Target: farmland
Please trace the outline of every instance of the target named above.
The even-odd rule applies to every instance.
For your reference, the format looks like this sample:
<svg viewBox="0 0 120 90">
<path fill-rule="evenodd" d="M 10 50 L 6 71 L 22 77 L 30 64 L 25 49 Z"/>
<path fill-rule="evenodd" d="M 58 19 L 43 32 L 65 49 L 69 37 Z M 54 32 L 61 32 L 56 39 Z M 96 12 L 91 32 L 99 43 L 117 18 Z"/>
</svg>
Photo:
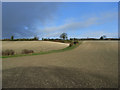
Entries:
<svg viewBox="0 0 120 90">
<path fill-rule="evenodd" d="M 9 49 L 10 49 L 14 50 L 16 54 L 21 54 L 21 51 L 24 49 L 32 50 L 36 53 L 39 53 L 40 52 L 53 50 L 62 49 L 68 46 L 70 44 L 60 43 L 45 41 L 3 41 L 2 44 L 3 47 L 2 48 L 3 51 Z"/>
<path fill-rule="evenodd" d="M 3 60 L 3 80 L 2 82 L 3 88 L 117 88 L 118 84 L 118 42 L 116 41 L 83 41 L 82 44 L 78 47 L 74 49 L 67 51 L 63 52 L 46 54 L 42 55 L 28 56 L 23 57 L 5 58 Z"/>
</svg>

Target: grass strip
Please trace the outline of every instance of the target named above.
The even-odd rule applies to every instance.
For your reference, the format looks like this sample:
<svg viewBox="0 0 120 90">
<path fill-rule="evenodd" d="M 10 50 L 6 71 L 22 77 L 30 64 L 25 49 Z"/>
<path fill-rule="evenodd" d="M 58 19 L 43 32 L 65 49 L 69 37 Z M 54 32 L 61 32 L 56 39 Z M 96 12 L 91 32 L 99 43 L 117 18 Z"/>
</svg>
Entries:
<svg viewBox="0 0 120 90">
<path fill-rule="evenodd" d="M 69 46 L 65 48 L 57 50 L 53 50 L 49 51 L 36 53 L 28 54 L 21 54 L 17 55 L 5 56 L 0 57 L 1 58 L 9 58 L 16 57 L 27 56 L 40 55 L 52 53 L 64 52 L 65 51 L 71 50 L 79 46 L 82 42 L 81 41 L 78 45 L 74 45 L 70 47 Z"/>
</svg>

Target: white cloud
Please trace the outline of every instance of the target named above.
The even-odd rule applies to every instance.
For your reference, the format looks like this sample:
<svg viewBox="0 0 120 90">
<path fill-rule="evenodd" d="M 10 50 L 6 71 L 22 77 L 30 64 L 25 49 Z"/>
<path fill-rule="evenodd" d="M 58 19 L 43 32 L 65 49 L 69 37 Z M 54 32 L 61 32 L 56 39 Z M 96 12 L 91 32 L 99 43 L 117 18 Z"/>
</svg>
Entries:
<svg viewBox="0 0 120 90">
<path fill-rule="evenodd" d="M 62 34 L 59 32 L 54 32 L 56 33 L 52 33 L 44 34 L 43 37 L 58 37 Z"/>
<path fill-rule="evenodd" d="M 86 28 L 95 24 L 97 24 L 96 20 L 97 22 L 97 18 L 95 17 L 91 17 L 93 18 L 90 18 L 87 20 L 83 22 L 71 22 L 71 21 L 60 26 L 49 27 L 45 27 L 43 30 L 44 32 L 48 32 L 59 31 L 64 32 L 62 31 L 75 30 L 85 28 Z M 40 31 L 41 31 L 41 30 L 40 29 Z"/>
<path fill-rule="evenodd" d="M 118 20 L 115 18 L 118 18 L 117 13 L 113 12 L 108 12 L 104 13 L 100 15 L 99 16 L 98 18 L 97 16 L 95 17 L 86 18 L 88 19 L 84 21 L 77 21 L 79 20 L 75 21 L 76 19 L 77 18 L 73 19 L 75 18 L 70 18 L 70 20 L 66 19 L 67 20 L 63 20 L 66 22 L 62 25 L 58 26 L 46 27 L 42 29 L 39 29 L 37 32 L 47 33 L 45 34 L 47 35 L 43 35 L 49 37 L 56 35 L 56 36 L 61 33 L 64 32 L 70 31 L 68 32 L 72 31 L 81 30 L 85 28 L 86 30 L 86 28 L 90 28 L 91 26 L 100 25 L 108 22 L 112 22 L 114 20 Z M 101 36 L 99 35 L 100 33 L 98 33 L 98 35 L 97 34 L 96 32 L 93 36 L 97 35 L 96 36 Z M 105 33 L 101 33 L 101 35 L 102 35 Z M 91 31 L 92 33 L 92 30 Z"/>
<path fill-rule="evenodd" d="M 118 35 L 118 33 L 105 32 L 103 31 L 105 30 L 97 30 L 99 31 L 91 32 L 87 32 L 82 34 L 81 36 L 84 37 L 98 37 L 98 38 L 103 35 L 106 35 L 106 37 L 117 37 Z"/>
<path fill-rule="evenodd" d="M 111 21 L 116 17 L 117 13 L 106 13 L 102 14 L 100 17 L 93 17 L 89 18 L 85 21 L 81 22 L 83 21 L 75 22 L 74 19 L 70 19 L 70 22 L 68 19 L 66 23 L 60 26 L 56 27 L 57 26 L 52 27 L 48 27 L 44 28 L 45 33 L 46 32 L 53 31 L 61 30 L 65 30 L 72 29 L 70 30 L 77 29 L 86 28 L 90 26 L 98 24 L 103 23 L 110 21 Z"/>
</svg>

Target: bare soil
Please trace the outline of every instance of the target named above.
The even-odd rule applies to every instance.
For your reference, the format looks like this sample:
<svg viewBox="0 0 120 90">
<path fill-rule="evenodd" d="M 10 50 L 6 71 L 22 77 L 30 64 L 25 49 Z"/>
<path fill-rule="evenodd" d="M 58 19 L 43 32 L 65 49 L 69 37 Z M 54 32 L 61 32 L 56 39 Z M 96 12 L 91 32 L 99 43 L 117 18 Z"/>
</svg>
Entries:
<svg viewBox="0 0 120 90">
<path fill-rule="evenodd" d="M 2 82 L 3 88 L 117 88 L 118 86 L 118 42 L 116 41 L 84 41 L 80 46 L 74 49 L 63 52 L 58 53 L 54 53 L 42 55 L 31 56 L 19 57 L 9 58 L 3 59 L 3 80 Z"/>
</svg>

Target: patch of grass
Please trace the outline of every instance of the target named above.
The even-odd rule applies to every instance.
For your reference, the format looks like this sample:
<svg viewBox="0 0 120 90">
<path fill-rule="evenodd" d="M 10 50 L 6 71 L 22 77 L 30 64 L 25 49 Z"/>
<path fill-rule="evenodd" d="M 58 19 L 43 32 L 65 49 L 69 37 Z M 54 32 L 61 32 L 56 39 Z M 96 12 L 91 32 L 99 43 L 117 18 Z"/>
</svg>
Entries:
<svg viewBox="0 0 120 90">
<path fill-rule="evenodd" d="M 64 52 L 65 51 L 71 50 L 79 46 L 82 42 L 80 42 L 80 43 L 75 45 L 75 44 L 70 47 L 70 46 L 67 47 L 63 49 L 55 50 L 48 51 L 44 52 L 37 53 L 25 54 L 16 55 L 10 56 L 4 56 L 0 57 L 1 58 L 8 58 L 15 57 L 26 56 L 39 55 L 47 54 L 52 53 Z"/>
</svg>

